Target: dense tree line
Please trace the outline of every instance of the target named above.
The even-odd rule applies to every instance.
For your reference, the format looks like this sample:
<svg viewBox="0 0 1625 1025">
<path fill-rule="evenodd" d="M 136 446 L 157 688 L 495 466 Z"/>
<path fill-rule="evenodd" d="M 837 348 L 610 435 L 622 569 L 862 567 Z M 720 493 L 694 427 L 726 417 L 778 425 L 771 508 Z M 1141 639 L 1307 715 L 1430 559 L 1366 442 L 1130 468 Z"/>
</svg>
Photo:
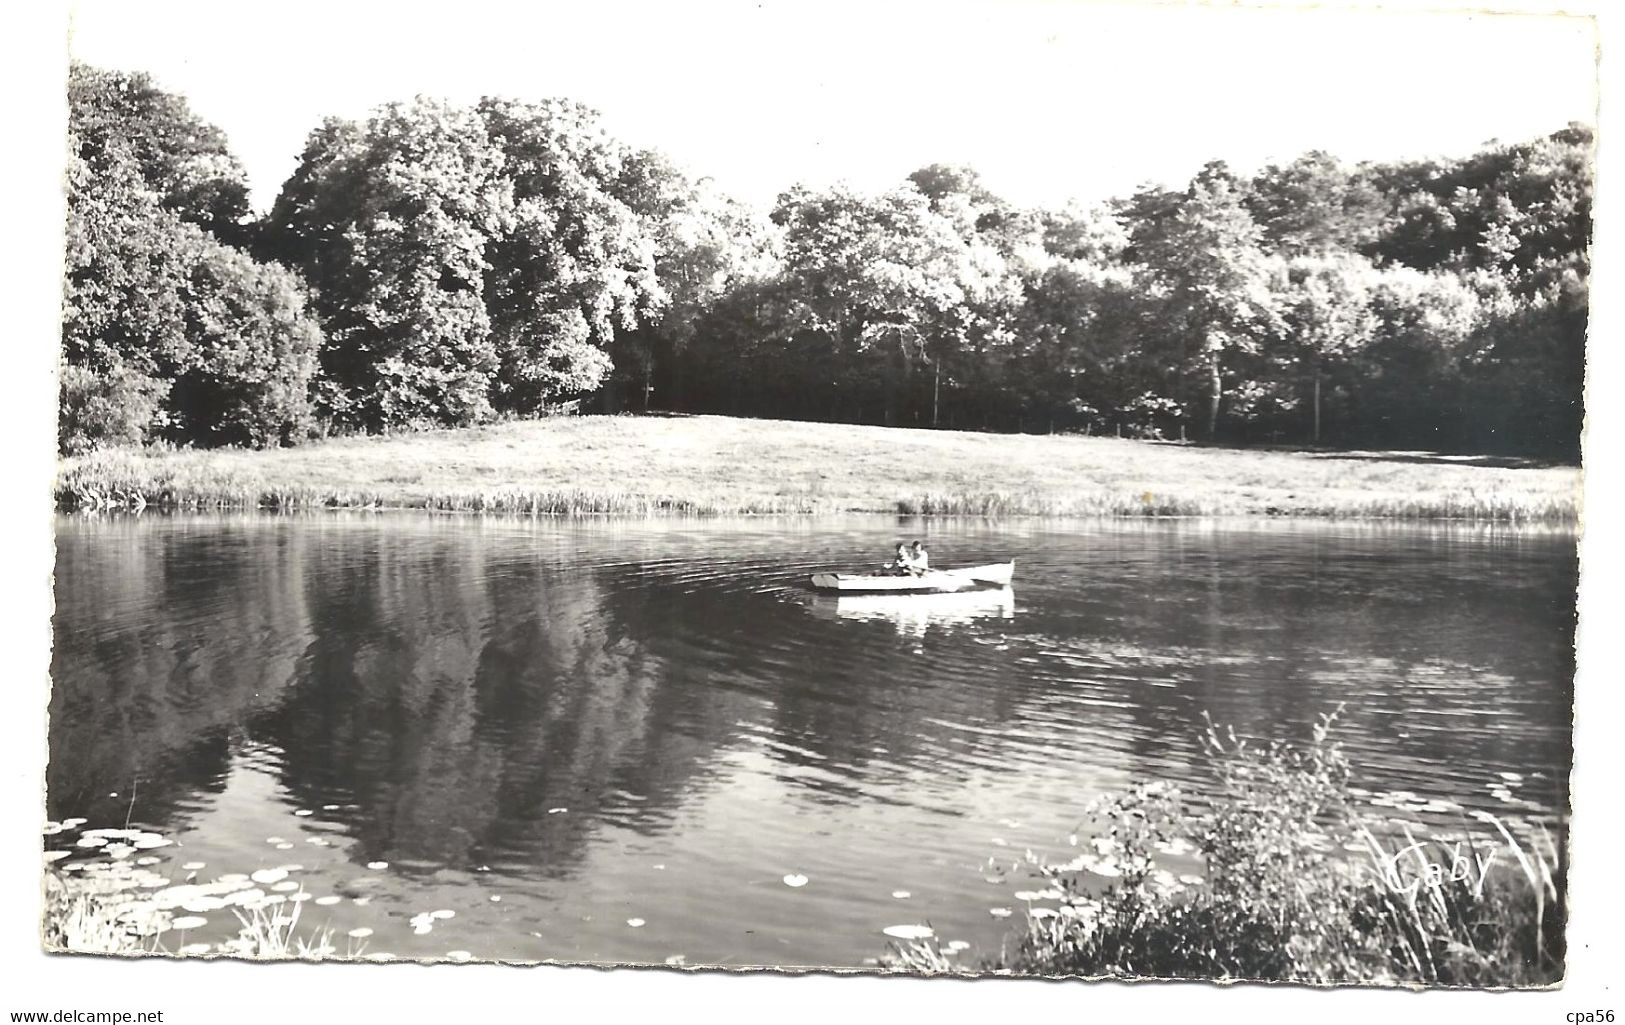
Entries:
<svg viewBox="0 0 1625 1025">
<path fill-rule="evenodd" d="M 274 446 L 329 431 L 384 431 L 536 415 L 568 402 L 604 409 L 653 409 L 923 426 L 1528 452 L 1575 458 L 1582 416 L 1593 139 L 1580 125 L 1525 144 L 1491 144 L 1467 158 L 1349 166 L 1320 151 L 1245 177 L 1214 161 L 1182 188 L 1149 187 L 1094 208 L 1024 209 L 991 193 L 969 167 L 929 166 L 875 196 L 840 187 L 788 189 L 765 215 L 606 134 L 594 112 L 569 101 L 389 104 L 363 121 L 330 119 L 311 133 L 297 168 L 264 218 L 249 218 L 245 177 L 222 135 L 145 77 L 76 66 L 71 73 L 69 210 L 61 420 L 63 449 L 155 441 Z"/>
</svg>

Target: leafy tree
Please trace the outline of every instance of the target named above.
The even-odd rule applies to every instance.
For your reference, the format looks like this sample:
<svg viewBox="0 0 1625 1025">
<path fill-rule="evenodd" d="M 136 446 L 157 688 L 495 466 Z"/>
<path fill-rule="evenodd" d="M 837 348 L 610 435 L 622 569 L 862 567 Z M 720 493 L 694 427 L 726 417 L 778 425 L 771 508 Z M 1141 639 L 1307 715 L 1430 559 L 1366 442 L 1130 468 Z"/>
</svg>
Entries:
<svg viewBox="0 0 1625 1025">
<path fill-rule="evenodd" d="M 284 268 L 257 262 L 239 249 L 203 242 L 190 269 L 187 332 L 192 342 L 191 358 L 183 365 L 172 390 L 174 432 L 180 437 L 205 444 L 249 444 L 260 447 L 294 442 L 311 427 L 311 388 L 318 371 L 318 356 L 322 341 L 321 330 L 306 308 L 307 295 L 296 276 Z"/>
<path fill-rule="evenodd" d="M 1119 214 L 1108 205 L 1084 206 L 1074 202 L 1060 210 L 1043 212 L 1039 216 L 1042 229 L 1042 247 L 1052 259 L 1104 267 L 1122 263 L 1131 240 Z"/>
<path fill-rule="evenodd" d="M 65 452 L 109 444 L 135 444 L 163 438 L 179 441 L 263 446 L 295 441 L 307 431 L 319 333 L 297 278 L 280 267 L 260 264 L 161 206 L 140 175 L 136 161 L 114 149 L 103 154 L 99 172 L 77 157 L 70 161 L 63 320 L 60 437 Z"/>
<path fill-rule="evenodd" d="M 1580 457 L 1580 439 L 1584 419 L 1585 341 L 1588 324 L 1588 289 L 1585 279 L 1572 272 L 1552 291 L 1528 298 L 1504 296 L 1487 309 L 1485 321 L 1470 342 L 1471 349 L 1461 370 L 1465 421 L 1460 445 L 1477 450 L 1510 451 L 1573 460 Z"/>
<path fill-rule="evenodd" d="M 374 429 L 431 424 L 471 424 L 491 416 L 490 389 L 501 358 L 482 294 L 489 238 L 514 224 L 512 184 L 501 176 L 504 158 L 488 137 L 484 121 L 472 112 L 422 98 L 410 104 L 387 104 L 363 125 L 331 119 L 310 136 L 300 165 L 275 202 L 266 225 L 267 246 L 302 270 L 314 288 L 327 342 L 322 354 L 323 371 L 340 389 L 328 413 L 338 425 Z"/>
<path fill-rule="evenodd" d="M 780 234 L 775 225 L 751 208 L 723 194 L 710 179 L 692 180 L 656 151 L 640 151 L 625 161 L 617 193 L 641 220 L 654 243 L 654 268 L 665 303 L 659 317 L 644 316 L 635 330 L 617 332 L 612 352 L 619 382 L 642 390 L 642 408 L 648 409 L 658 362 L 664 362 L 671 374 L 671 407 L 680 401 L 682 356 L 698 337 L 701 321 L 731 292 L 778 274 Z"/>
<path fill-rule="evenodd" d="M 1177 362 L 1188 372 L 1198 373 L 1206 380 L 1206 436 L 1216 436 L 1227 359 L 1258 353 L 1259 338 L 1276 332 L 1280 317 L 1271 283 L 1275 269 L 1261 246 L 1262 232 L 1243 203 L 1243 198 L 1223 166 L 1210 165 L 1181 196 L 1147 190 L 1127 206 L 1131 235 L 1130 251 L 1142 268 L 1142 276 L 1149 297 L 1157 306 L 1155 331 L 1167 341 Z"/>
<path fill-rule="evenodd" d="M 1403 443 L 1418 447 L 1449 448 L 1459 439 L 1463 415 L 1461 384 L 1463 363 L 1471 354 L 1474 335 L 1486 323 L 1484 303 L 1477 291 L 1459 276 L 1444 272 L 1426 273 L 1403 267 L 1388 267 L 1372 282 L 1369 301 L 1377 322 L 1370 342 L 1358 355 L 1357 369 L 1361 379 L 1357 398 L 1361 436 L 1382 444 Z"/>
<path fill-rule="evenodd" d="M 1270 165 L 1253 179 L 1246 204 L 1260 226 L 1266 246 L 1283 255 L 1323 254 L 1358 249 L 1375 241 L 1387 211 L 1383 197 L 1364 175 L 1347 169 L 1332 155 L 1317 149 L 1285 165 Z"/>
<path fill-rule="evenodd" d="M 1301 256 L 1287 262 L 1281 296 L 1284 344 L 1277 354 L 1288 377 L 1306 377 L 1312 411 L 1312 440 L 1318 445 L 1322 435 L 1322 385 L 1328 371 L 1344 371 L 1373 338 L 1379 324 L 1371 306 L 1370 288 L 1378 273 L 1369 261 L 1347 252 L 1330 256 Z"/>
<path fill-rule="evenodd" d="M 157 193 L 161 207 L 230 241 L 239 238 L 239 224 L 248 213 L 248 187 L 244 169 L 229 150 L 222 131 L 194 115 L 183 97 L 159 89 L 148 74 L 107 71 L 74 61 L 69 71 L 68 102 L 76 154 L 91 176 L 120 175 L 133 170 L 145 187 Z"/>
<path fill-rule="evenodd" d="M 1587 272 L 1586 250 L 1590 240 L 1594 141 L 1590 128 L 1573 125 L 1542 139 L 1515 145 L 1492 144 L 1476 154 L 1459 160 L 1409 162 L 1373 169 L 1374 180 L 1390 198 L 1390 223 L 1371 247 L 1377 257 L 1425 270 L 1445 268 L 1464 272 L 1481 269 L 1505 269 L 1523 294 L 1556 288 L 1565 271 Z"/>
<path fill-rule="evenodd" d="M 793 298 L 792 324 L 827 338 L 836 351 L 871 365 L 886 382 L 886 422 L 896 422 L 901 411 L 902 388 L 922 361 L 941 360 L 977 328 L 977 309 L 1010 285 L 1006 261 L 988 241 L 966 236 L 953 218 L 933 210 L 931 200 L 911 184 L 876 197 L 863 197 L 842 186 L 819 192 L 798 188 L 780 197 L 773 219 L 785 230 L 786 280 Z"/>
<path fill-rule="evenodd" d="M 939 318 L 927 351 L 933 374 L 930 424 L 940 423 L 942 383 L 946 377 L 955 393 L 983 405 L 984 417 L 997 408 L 1007 415 L 1015 404 L 1017 427 L 1024 425 L 1026 412 L 1021 406 L 1022 374 L 1011 372 L 1023 346 L 1016 329 L 1028 288 L 1055 260 L 1045 247 L 1046 221 L 1040 212 L 1016 207 L 989 191 L 972 168 L 933 164 L 912 174 L 909 181 L 927 197 L 932 213 L 948 221 L 965 247 L 972 275 L 962 303 L 947 316 Z"/>
<path fill-rule="evenodd" d="M 1165 382 L 1141 357 L 1139 314 L 1142 308 L 1128 268 L 1077 261 L 1057 262 L 1029 285 L 1016 337 L 1018 341 L 1007 371 L 1014 380 L 1014 397 L 1048 423 L 1093 430 L 1124 419 L 1123 412 L 1149 392 L 1154 394 Z M 1152 433 L 1152 424 L 1143 424 L 1146 433 Z"/>
<path fill-rule="evenodd" d="M 528 413 L 559 396 L 595 390 L 611 371 L 610 349 L 618 333 L 658 317 L 668 301 L 656 271 L 657 242 L 645 220 L 623 197 L 633 153 L 603 133 L 595 111 L 561 99 L 532 104 L 487 98 L 477 108 L 493 146 L 503 159 L 502 174 L 512 187 L 513 221 L 491 244 L 484 288 L 500 362 L 497 384 L 498 405 L 504 409 Z"/>
<path fill-rule="evenodd" d="M 299 168 L 286 185 L 267 221 L 267 246 L 302 269 L 317 290 L 329 341 L 323 368 L 342 389 L 333 412 L 341 421 L 372 429 L 429 424 L 470 424 L 502 412 L 534 413 L 553 400 L 596 389 L 611 370 L 610 348 L 617 333 L 659 315 L 667 300 L 655 269 L 656 243 L 645 220 L 620 197 L 630 153 L 603 133 L 592 110 L 563 100 L 530 104 L 487 98 L 472 110 L 427 100 L 385 106 L 364 124 L 330 121 L 312 135 Z"/>
</svg>

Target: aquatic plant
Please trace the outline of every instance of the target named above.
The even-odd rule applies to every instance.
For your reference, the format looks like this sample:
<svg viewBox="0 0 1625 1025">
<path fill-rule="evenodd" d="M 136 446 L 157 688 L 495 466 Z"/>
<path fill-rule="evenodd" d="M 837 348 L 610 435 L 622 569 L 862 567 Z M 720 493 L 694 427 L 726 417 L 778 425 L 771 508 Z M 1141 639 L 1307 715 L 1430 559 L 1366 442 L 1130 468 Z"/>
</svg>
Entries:
<svg viewBox="0 0 1625 1025">
<path fill-rule="evenodd" d="M 1142 784 L 1095 802 L 1088 811 L 1093 832 L 1077 858 L 1056 865 L 1032 858 L 1032 869 L 1046 889 L 1015 894 L 1029 899 L 1024 924 L 1009 952 L 981 963 L 980 971 L 1051 976 L 1189 978 L 1340 983 L 1417 984 L 1486 988 L 1541 986 L 1558 982 L 1563 973 L 1562 859 L 1545 829 L 1510 823 L 1486 812 L 1477 812 L 1459 835 L 1417 838 L 1409 825 L 1383 830 L 1369 818 L 1349 784 L 1349 765 L 1334 735 L 1336 713 L 1321 718 L 1308 745 L 1252 745 L 1210 725 L 1203 740 L 1219 785 L 1217 796 L 1203 808 L 1192 807 L 1175 788 Z M 932 939 L 893 944 L 886 962 L 894 971 L 970 971 Z M 1176 875 L 1166 867 L 1172 856 L 1197 863 L 1201 872 Z"/>
<path fill-rule="evenodd" d="M 308 896 L 298 882 L 287 878 L 298 866 L 259 870 L 251 876 L 231 872 L 207 883 L 196 880 L 203 863 L 190 862 L 177 866 L 185 875 L 180 883 L 162 871 L 159 857 L 132 858 L 133 852 L 169 846 L 171 842 L 157 833 L 127 827 L 82 830 L 70 848 L 46 851 L 45 898 L 42 939 L 46 949 L 65 952 L 135 955 L 170 954 L 256 958 L 321 958 L 337 955 L 330 927 L 302 933 L 299 928 L 302 905 Z M 229 909 L 240 924 L 235 936 L 204 942 L 186 942 L 209 922 L 207 915 Z M 85 824 L 81 818 L 48 823 L 44 833 L 59 844 Z M 353 943 L 343 956 L 359 956 L 360 950 Z"/>
</svg>

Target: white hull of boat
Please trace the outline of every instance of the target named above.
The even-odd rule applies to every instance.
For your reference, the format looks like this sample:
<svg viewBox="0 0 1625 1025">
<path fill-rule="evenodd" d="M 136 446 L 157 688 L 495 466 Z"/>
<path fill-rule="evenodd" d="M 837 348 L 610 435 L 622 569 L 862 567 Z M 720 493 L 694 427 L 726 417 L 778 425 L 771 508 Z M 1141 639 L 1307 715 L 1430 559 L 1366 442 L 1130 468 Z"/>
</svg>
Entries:
<svg viewBox="0 0 1625 1025">
<path fill-rule="evenodd" d="M 856 620 L 884 620 L 893 622 L 901 634 L 922 634 L 928 626 L 960 626 L 984 619 L 1013 619 L 1015 612 L 1014 594 L 1010 588 L 980 588 L 963 591 L 934 593 L 843 593 L 820 599 L 831 604 L 837 618 Z"/>
<path fill-rule="evenodd" d="M 828 573 L 812 575 L 813 587 L 823 590 L 845 592 L 920 594 L 952 592 L 981 587 L 1008 587 L 1013 579 L 1014 561 L 1003 563 L 944 570 L 933 570 L 921 575 L 893 576 Z"/>
</svg>

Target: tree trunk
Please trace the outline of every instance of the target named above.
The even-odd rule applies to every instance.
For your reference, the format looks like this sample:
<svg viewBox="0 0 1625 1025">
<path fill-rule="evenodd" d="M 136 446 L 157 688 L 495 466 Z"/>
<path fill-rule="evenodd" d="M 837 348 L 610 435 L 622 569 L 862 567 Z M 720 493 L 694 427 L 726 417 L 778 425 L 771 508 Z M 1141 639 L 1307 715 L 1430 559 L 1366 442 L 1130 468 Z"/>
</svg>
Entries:
<svg viewBox="0 0 1625 1025">
<path fill-rule="evenodd" d="M 650 404 L 650 396 L 653 389 L 652 380 L 652 360 L 644 362 L 643 373 L 643 392 L 642 411 L 647 414 Z"/>
<path fill-rule="evenodd" d="M 935 365 L 935 370 L 933 388 L 932 427 L 937 428 L 939 424 L 940 375 L 940 363 Z"/>
<path fill-rule="evenodd" d="M 1211 350 L 1208 359 L 1209 382 L 1210 388 L 1207 421 L 1207 439 L 1211 441 L 1215 440 L 1218 417 L 1222 392 L 1222 383 L 1218 353 L 1217 350 Z"/>
<path fill-rule="evenodd" d="M 1321 438 L 1321 376 L 1317 365 L 1315 370 L 1313 386 L 1313 443 L 1318 446 Z"/>
</svg>

